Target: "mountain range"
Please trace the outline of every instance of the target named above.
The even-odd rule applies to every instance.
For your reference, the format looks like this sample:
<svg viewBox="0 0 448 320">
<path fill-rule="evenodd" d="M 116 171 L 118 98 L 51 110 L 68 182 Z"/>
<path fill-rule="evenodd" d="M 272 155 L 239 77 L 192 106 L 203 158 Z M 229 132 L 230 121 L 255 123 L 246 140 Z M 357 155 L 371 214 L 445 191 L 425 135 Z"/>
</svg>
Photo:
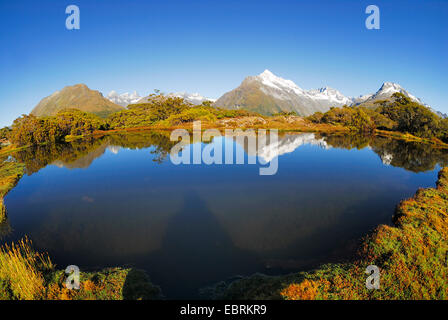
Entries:
<svg viewBox="0 0 448 320">
<path fill-rule="evenodd" d="M 268 70 L 256 76 L 247 76 L 238 87 L 226 93 L 216 100 L 205 97 L 197 93 L 178 92 L 169 94 L 166 96 L 180 97 L 196 105 L 208 100 L 212 102 L 214 106 L 229 109 L 242 109 L 256 112 L 266 115 L 270 115 L 281 112 L 294 112 L 301 116 L 307 116 L 319 111 L 324 113 L 332 107 L 339 107 L 344 105 L 353 106 L 362 104 L 367 107 L 373 106 L 375 101 L 390 99 L 395 92 L 400 92 L 414 101 L 426 106 L 432 111 L 442 117 L 447 117 L 447 115 L 434 110 L 420 99 L 411 94 L 398 84 L 390 82 L 384 82 L 377 92 L 353 98 L 345 96 L 337 90 L 329 87 L 307 90 L 302 89 L 292 81 L 277 76 Z M 111 91 L 105 98 L 99 91 L 92 90 L 82 83 L 72 86 L 68 86 L 41 100 L 31 113 L 37 116 L 46 116 L 53 115 L 64 108 L 73 108 L 103 116 L 125 109 L 129 104 L 144 103 L 148 101 L 149 96 L 142 97 L 136 92 L 119 94 L 115 91 Z"/>
<path fill-rule="evenodd" d="M 124 107 L 128 106 L 130 104 L 143 103 L 148 102 L 149 95 L 144 97 L 137 95 L 139 94 L 135 91 L 132 93 L 127 93 L 119 94 L 115 91 L 111 91 L 106 97 L 106 98 L 115 103 Z M 205 101 L 209 101 L 213 102 L 217 101 L 215 99 L 207 98 L 202 96 L 198 93 L 177 92 L 175 93 L 170 93 L 166 95 L 168 96 L 175 97 L 179 97 L 184 99 L 189 102 L 195 105 L 198 105 Z"/>
<path fill-rule="evenodd" d="M 215 106 L 228 109 L 243 109 L 257 112 L 267 115 L 271 115 L 280 112 L 295 112 L 301 116 L 307 116 L 319 111 L 324 112 L 328 111 L 331 107 L 339 107 L 345 105 L 352 106 L 362 104 L 366 106 L 373 105 L 374 101 L 390 99 L 395 92 L 401 92 L 412 100 L 424 105 L 440 116 L 445 117 L 447 116 L 432 109 L 418 98 L 408 92 L 398 84 L 390 82 L 385 82 L 376 93 L 369 94 L 357 97 L 358 98 L 347 97 L 337 90 L 329 87 L 324 87 L 319 89 L 305 90 L 296 85 L 293 81 L 284 79 L 275 75 L 268 70 L 266 70 L 257 76 L 250 76 L 244 79 L 240 86 L 233 90 L 226 93 L 215 102 Z"/>
<path fill-rule="evenodd" d="M 138 102 L 142 97 L 138 95 L 137 91 L 132 92 L 134 93 L 128 93 L 128 92 L 121 94 L 119 94 L 115 91 L 113 90 L 105 97 L 109 100 L 114 103 L 123 107 L 127 107 L 130 104 L 134 104 Z"/>
</svg>

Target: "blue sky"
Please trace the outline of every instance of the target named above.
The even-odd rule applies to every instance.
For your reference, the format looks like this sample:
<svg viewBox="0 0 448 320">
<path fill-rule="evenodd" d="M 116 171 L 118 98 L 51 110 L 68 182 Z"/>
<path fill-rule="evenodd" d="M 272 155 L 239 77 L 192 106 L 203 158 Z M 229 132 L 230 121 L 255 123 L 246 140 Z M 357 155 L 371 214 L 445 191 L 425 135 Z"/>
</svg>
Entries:
<svg viewBox="0 0 448 320">
<path fill-rule="evenodd" d="M 239 85 L 246 76 L 260 74 L 265 68 L 280 76 L 292 80 L 305 90 L 330 85 L 349 97 L 376 91 L 384 81 L 397 82 L 413 94 L 440 111 L 448 112 L 448 91 L 446 87 L 448 67 L 447 55 L 448 43 L 448 0 L 369 1 L 357 0 L 299 1 L 229 0 L 223 1 L 213 0 L 165 1 L 69 0 L 12 1 L 0 0 L 0 126 L 8 125 L 22 113 L 28 113 L 42 98 L 67 85 L 83 83 L 106 94 L 111 90 L 122 92 L 137 90 L 140 95 L 147 94 L 157 88 L 165 92 L 182 91 L 197 92 L 209 97 L 216 98 Z M 71 4 L 77 5 L 81 12 L 81 30 L 66 30 L 65 25 L 65 8 Z M 378 5 L 381 15 L 381 30 L 367 30 L 365 26 L 365 9 L 370 4 Z"/>
</svg>

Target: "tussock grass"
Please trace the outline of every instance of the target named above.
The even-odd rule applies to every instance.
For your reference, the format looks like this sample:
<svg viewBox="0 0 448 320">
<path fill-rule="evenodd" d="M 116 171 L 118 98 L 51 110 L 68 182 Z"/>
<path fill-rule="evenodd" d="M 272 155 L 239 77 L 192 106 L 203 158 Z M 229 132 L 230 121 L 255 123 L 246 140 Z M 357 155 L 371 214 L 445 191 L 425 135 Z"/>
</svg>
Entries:
<svg viewBox="0 0 448 320">
<path fill-rule="evenodd" d="M 162 295 L 159 287 L 153 285 L 145 273 L 134 269 L 112 268 L 106 269 L 96 272 L 80 272 L 80 290 L 69 290 L 66 286 L 67 275 L 64 270 L 57 270 L 47 254 L 38 252 L 33 249 L 32 243 L 27 237 L 18 242 L 2 246 L 0 250 L 0 300 L 87 300 L 160 299 Z"/>
<path fill-rule="evenodd" d="M 6 245 L 0 248 L 0 278 L 7 286 L 13 295 L 18 298 L 29 300 L 40 299 L 45 296 L 45 282 L 42 271 L 47 271 L 53 269 L 53 265 L 48 255 L 35 252 L 32 248 L 30 240 L 24 238 L 16 244 Z"/>
</svg>

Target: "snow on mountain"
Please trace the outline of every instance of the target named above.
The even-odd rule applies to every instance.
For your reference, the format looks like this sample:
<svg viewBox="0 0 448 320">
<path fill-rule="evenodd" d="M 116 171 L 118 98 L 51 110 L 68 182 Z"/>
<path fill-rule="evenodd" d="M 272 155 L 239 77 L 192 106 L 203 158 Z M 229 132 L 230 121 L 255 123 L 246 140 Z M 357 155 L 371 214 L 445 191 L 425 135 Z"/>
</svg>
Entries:
<svg viewBox="0 0 448 320">
<path fill-rule="evenodd" d="M 427 106 L 418 98 L 411 94 L 399 85 L 399 84 L 391 82 L 384 82 L 380 88 L 376 93 L 364 95 L 354 99 L 353 100 L 355 104 L 358 104 L 366 102 L 390 98 L 395 93 L 401 93 L 408 97 L 412 100 L 423 105 Z"/>
<path fill-rule="evenodd" d="M 410 98 L 412 100 L 421 104 L 423 104 L 421 100 L 418 98 L 414 96 L 400 86 L 399 84 L 391 82 L 385 82 L 381 87 L 371 98 L 373 100 L 391 97 L 393 94 L 398 92 L 403 94 Z"/>
<path fill-rule="evenodd" d="M 314 100 L 321 100 L 340 105 L 345 104 L 351 104 L 352 100 L 346 97 L 337 90 L 329 87 L 325 87 L 317 89 L 312 89 L 307 91 L 301 88 L 292 81 L 284 79 L 275 75 L 270 71 L 266 69 L 264 72 L 254 78 L 261 80 L 260 81 L 265 85 L 271 87 L 278 90 L 283 90 L 293 92 L 298 95 L 310 98 Z"/>
<path fill-rule="evenodd" d="M 364 95 L 361 95 L 355 98 L 352 98 L 352 103 L 356 105 L 362 103 L 366 101 L 374 95 L 375 94 L 368 94 Z"/>
<path fill-rule="evenodd" d="M 215 99 L 208 98 L 203 96 L 198 93 L 178 92 L 174 92 L 176 93 L 170 93 L 165 96 L 170 97 L 177 97 L 182 98 L 187 101 L 195 105 L 199 105 L 203 103 L 201 102 L 208 101 L 214 102 L 217 100 Z M 147 97 L 142 97 L 135 103 L 146 103 L 150 97 L 151 96 L 145 96 Z"/>
<path fill-rule="evenodd" d="M 297 94 L 302 95 L 300 94 L 305 94 L 305 91 L 296 85 L 293 81 L 289 80 L 286 80 L 275 75 L 273 73 L 266 69 L 264 72 L 254 78 L 260 81 L 265 85 L 273 88 L 278 90 L 282 90 L 291 91 Z"/>
<path fill-rule="evenodd" d="M 439 116 L 439 117 L 447 119 L 448 117 L 448 115 L 439 111 L 435 110 L 429 106 L 427 106 L 431 111 Z"/>
<path fill-rule="evenodd" d="M 338 104 L 350 104 L 351 100 L 343 95 L 337 90 L 329 87 L 325 87 L 306 91 L 296 85 L 293 81 L 284 79 L 274 75 L 272 72 L 266 69 L 264 72 L 257 76 L 261 81 L 265 85 L 272 87 L 276 89 L 285 90 L 289 90 L 299 95 L 309 96 L 310 98 L 320 100 L 325 100 L 337 103 Z"/>
<path fill-rule="evenodd" d="M 167 95 L 169 96 L 180 97 L 193 104 L 198 105 L 203 103 L 201 102 L 208 101 L 214 102 L 217 100 L 215 99 L 208 98 L 203 96 L 198 93 L 197 93 L 177 92 L 175 93 L 171 93 Z"/>
<path fill-rule="evenodd" d="M 390 99 L 394 93 L 399 92 L 405 95 L 414 101 L 419 103 L 427 107 L 433 112 L 442 117 L 447 118 L 446 114 L 436 111 L 422 101 L 422 100 L 411 94 L 398 84 L 391 82 L 384 82 L 380 88 L 376 93 L 362 95 L 356 98 L 347 97 L 337 90 L 328 86 L 317 89 L 305 90 L 300 87 L 291 80 L 284 79 L 274 74 L 267 69 L 257 76 L 250 76 L 245 79 L 238 88 L 226 93 L 217 100 L 205 97 L 198 93 L 178 92 L 168 94 L 167 96 L 180 97 L 193 104 L 198 105 L 208 100 L 215 103 L 215 106 L 230 109 L 243 109 L 258 112 L 264 114 L 272 114 L 284 111 L 293 111 L 302 116 L 307 116 L 319 111 L 324 112 L 328 111 L 331 107 L 339 107 L 345 105 L 373 104 L 376 100 L 386 99 Z M 114 103 L 125 107 L 130 104 L 146 102 L 149 97 L 140 97 L 137 92 L 119 94 L 115 91 L 112 91 L 105 97 Z"/>
<path fill-rule="evenodd" d="M 137 103 L 142 97 L 138 95 L 137 91 L 132 92 L 134 93 L 129 93 L 127 92 L 122 94 L 118 94 L 116 91 L 112 90 L 106 97 L 106 98 L 114 103 L 125 107 L 131 104 Z"/>
<path fill-rule="evenodd" d="M 406 90 L 397 83 L 389 82 L 384 82 L 380 88 L 376 93 L 366 95 L 353 99 L 353 104 L 358 105 L 362 103 L 369 103 L 378 100 L 386 99 L 390 99 L 394 93 L 402 93 L 413 101 L 418 103 L 426 107 L 434 113 L 443 118 L 447 118 L 447 115 L 433 109 L 432 107 L 425 103 L 419 98 L 413 95 Z"/>
<path fill-rule="evenodd" d="M 448 116 L 433 109 L 419 98 L 411 94 L 398 84 L 391 82 L 384 82 L 377 92 L 360 96 L 355 98 L 347 97 L 337 90 L 329 87 L 325 87 L 317 89 L 305 90 L 300 87 L 291 80 L 287 80 L 275 75 L 271 71 L 267 70 L 256 76 L 250 76 L 245 79 L 238 88 L 226 93 L 216 101 L 215 105 L 219 107 L 230 109 L 243 109 L 257 112 L 268 115 L 284 111 L 288 112 L 293 111 L 302 116 L 307 116 L 318 111 L 325 112 L 329 110 L 331 106 L 338 107 L 345 105 L 351 106 L 363 104 L 374 107 L 377 100 L 386 100 L 391 98 L 393 94 L 398 92 L 403 94 L 416 102 L 425 106 L 437 115 L 445 118 Z"/>
<path fill-rule="evenodd" d="M 219 107 L 230 109 L 243 109 L 269 115 L 281 112 L 295 112 L 301 116 L 308 116 L 318 111 L 323 112 L 327 111 L 333 106 L 338 107 L 347 104 L 351 104 L 351 100 L 343 95 L 337 90 L 327 87 L 308 91 L 301 88 L 291 80 L 284 79 L 275 75 L 270 70 L 266 70 L 257 76 L 250 76 L 245 79 L 238 88 L 226 93 L 216 101 L 215 105 Z"/>
<path fill-rule="evenodd" d="M 307 94 L 314 99 L 319 100 L 325 100 L 331 103 L 338 105 L 348 105 L 352 104 L 352 99 L 349 98 L 345 96 L 337 90 L 329 87 L 323 87 L 325 88 L 316 89 L 307 91 Z"/>
</svg>

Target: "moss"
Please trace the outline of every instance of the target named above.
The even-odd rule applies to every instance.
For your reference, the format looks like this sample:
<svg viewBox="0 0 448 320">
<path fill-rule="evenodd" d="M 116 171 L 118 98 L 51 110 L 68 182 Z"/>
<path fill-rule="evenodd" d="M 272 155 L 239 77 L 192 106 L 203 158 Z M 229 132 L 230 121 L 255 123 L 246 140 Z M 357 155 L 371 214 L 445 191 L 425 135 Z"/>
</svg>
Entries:
<svg viewBox="0 0 448 320">
<path fill-rule="evenodd" d="M 9 161 L 5 159 L 0 159 L 1 163 L 0 170 L 0 196 L 3 197 L 14 187 L 23 175 L 24 171 L 24 165 L 14 161 Z"/>
<path fill-rule="evenodd" d="M 1 224 L 5 222 L 7 217 L 6 214 L 6 208 L 5 208 L 3 203 L 3 199 L 0 199 L 0 224 Z"/>
<path fill-rule="evenodd" d="M 118 268 L 109 268 L 95 272 L 81 272 L 80 277 L 80 290 L 68 290 L 65 285 L 67 276 L 64 271 L 56 271 L 49 274 L 50 278 L 47 283 L 47 294 L 45 299 L 58 300 L 154 300 L 162 298 L 161 291 L 159 287 L 152 284 L 144 271 L 132 269 Z"/>
</svg>

